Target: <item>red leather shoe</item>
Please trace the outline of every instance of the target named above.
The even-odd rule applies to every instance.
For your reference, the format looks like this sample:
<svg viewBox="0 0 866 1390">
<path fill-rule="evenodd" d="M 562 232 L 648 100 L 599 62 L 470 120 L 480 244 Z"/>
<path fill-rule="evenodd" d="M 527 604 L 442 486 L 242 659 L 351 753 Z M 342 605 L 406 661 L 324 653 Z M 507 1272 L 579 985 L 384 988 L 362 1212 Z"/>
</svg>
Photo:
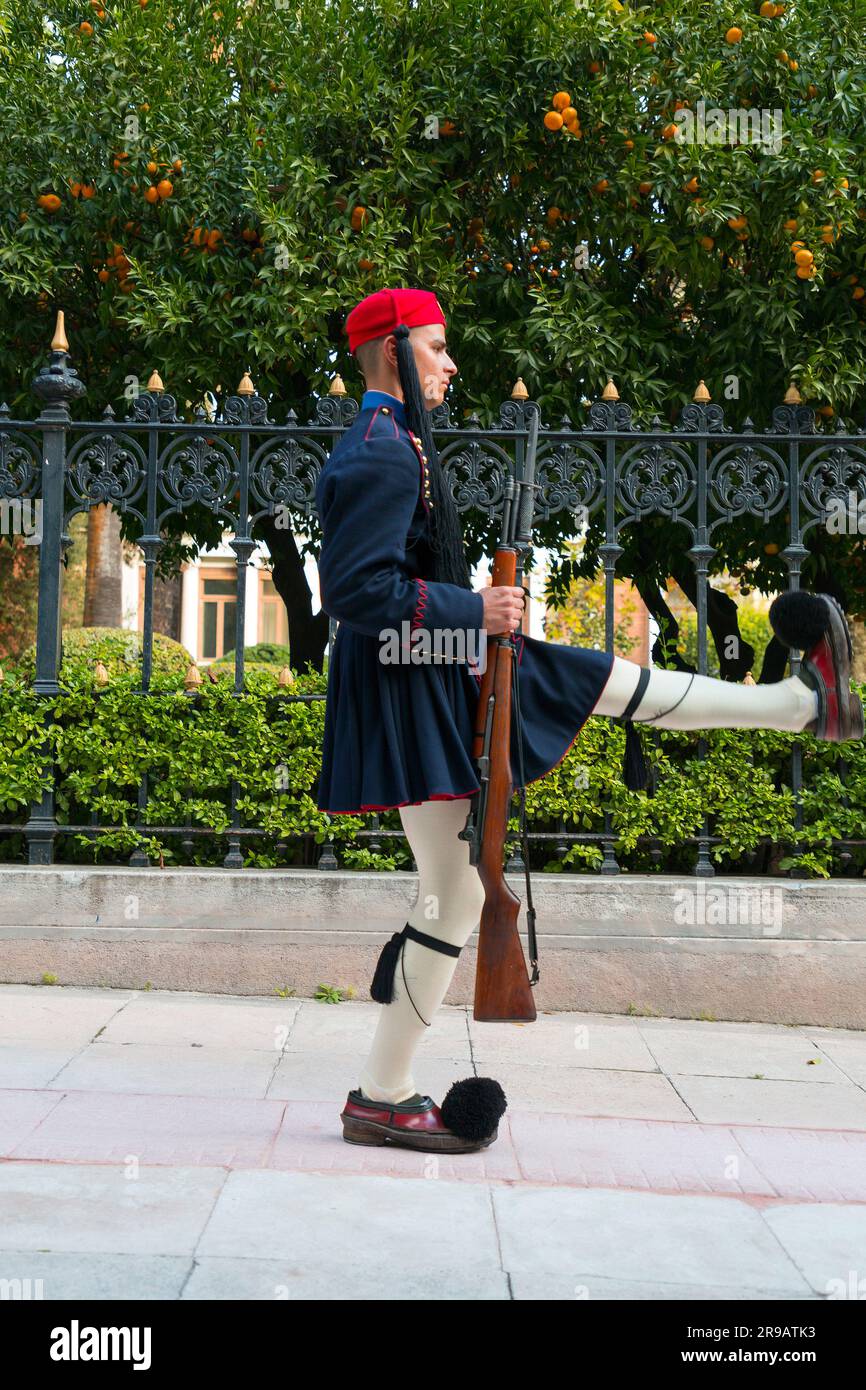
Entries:
<svg viewBox="0 0 866 1390">
<path fill-rule="evenodd" d="M 344 1141 L 351 1143 L 369 1145 L 393 1144 L 418 1150 L 446 1153 L 472 1152 L 488 1147 L 498 1136 L 498 1122 L 485 1138 L 470 1138 L 459 1135 L 445 1125 L 440 1109 L 429 1096 L 417 1096 L 400 1103 L 374 1101 L 367 1098 L 358 1089 L 350 1091 L 341 1115 Z"/>
<path fill-rule="evenodd" d="M 814 595 L 827 605 L 829 620 L 825 633 L 803 654 L 799 677 L 816 692 L 818 699 L 818 716 L 805 728 L 819 739 L 836 742 L 864 738 L 864 711 L 862 699 L 850 690 L 852 650 L 851 638 L 844 613 L 837 601 L 827 594 Z"/>
</svg>

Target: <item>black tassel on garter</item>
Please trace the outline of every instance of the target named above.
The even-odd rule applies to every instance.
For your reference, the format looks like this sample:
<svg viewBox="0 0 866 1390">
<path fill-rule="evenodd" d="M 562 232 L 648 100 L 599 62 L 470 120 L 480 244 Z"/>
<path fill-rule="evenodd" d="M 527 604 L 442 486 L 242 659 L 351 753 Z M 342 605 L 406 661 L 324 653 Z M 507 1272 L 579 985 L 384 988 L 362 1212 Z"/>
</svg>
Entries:
<svg viewBox="0 0 866 1390">
<path fill-rule="evenodd" d="M 406 938 L 405 929 L 393 934 L 383 947 L 378 960 L 370 988 L 371 997 L 376 1003 L 387 1004 L 392 1002 L 394 976 L 401 948 Z"/>
</svg>

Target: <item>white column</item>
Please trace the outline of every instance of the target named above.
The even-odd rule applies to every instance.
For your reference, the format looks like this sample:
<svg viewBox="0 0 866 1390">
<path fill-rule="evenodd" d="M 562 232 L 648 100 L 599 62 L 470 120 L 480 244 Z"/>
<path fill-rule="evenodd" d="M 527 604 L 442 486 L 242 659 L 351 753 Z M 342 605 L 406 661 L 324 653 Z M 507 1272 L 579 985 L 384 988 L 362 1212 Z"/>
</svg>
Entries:
<svg viewBox="0 0 866 1390">
<path fill-rule="evenodd" d="M 244 640 L 244 647 L 255 645 L 258 641 L 259 593 L 260 593 L 259 566 L 259 552 L 252 552 L 250 563 L 246 568 L 246 577 L 245 588 L 246 602 Z"/>
<path fill-rule="evenodd" d="M 181 641 L 196 662 L 199 658 L 198 643 L 199 603 L 199 567 L 197 561 L 186 565 L 182 573 L 181 620 Z"/>
</svg>

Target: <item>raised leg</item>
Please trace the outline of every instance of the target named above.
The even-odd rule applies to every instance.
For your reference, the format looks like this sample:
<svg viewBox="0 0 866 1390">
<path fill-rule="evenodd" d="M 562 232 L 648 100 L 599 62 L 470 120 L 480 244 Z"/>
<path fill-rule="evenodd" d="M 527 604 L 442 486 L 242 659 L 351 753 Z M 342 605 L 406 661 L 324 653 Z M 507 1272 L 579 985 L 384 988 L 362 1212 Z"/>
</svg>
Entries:
<svg viewBox="0 0 866 1390">
<path fill-rule="evenodd" d="M 799 733 L 818 715 L 817 694 L 797 676 L 766 685 L 742 685 L 702 675 L 652 668 L 649 672 L 649 680 L 632 717 L 635 723 L 646 723 L 657 727 L 686 730 L 710 728 L 770 728 Z M 635 691 L 644 667 L 615 656 L 609 678 L 592 713 L 621 717 Z"/>
</svg>

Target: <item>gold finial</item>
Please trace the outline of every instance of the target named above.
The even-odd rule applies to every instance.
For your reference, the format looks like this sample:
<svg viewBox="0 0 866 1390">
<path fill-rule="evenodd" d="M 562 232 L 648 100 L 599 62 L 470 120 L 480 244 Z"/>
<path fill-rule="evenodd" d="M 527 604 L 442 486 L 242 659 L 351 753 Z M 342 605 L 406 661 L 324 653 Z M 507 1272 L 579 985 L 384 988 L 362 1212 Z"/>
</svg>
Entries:
<svg viewBox="0 0 866 1390">
<path fill-rule="evenodd" d="M 511 398 L 515 400 L 529 400 L 529 393 L 522 378 L 518 378 L 511 392 Z"/>
<path fill-rule="evenodd" d="M 160 393 L 164 391 L 164 385 L 158 372 L 154 369 L 147 383 L 146 391 L 154 393 Z"/>
<path fill-rule="evenodd" d="M 602 401 L 615 401 L 619 399 L 619 393 L 612 379 L 609 377 L 607 383 L 602 393 Z"/>
<path fill-rule="evenodd" d="M 701 379 L 693 395 L 693 401 L 697 403 L 707 403 L 712 399 L 703 379 Z"/>
<path fill-rule="evenodd" d="M 237 389 L 237 395 L 251 396 L 255 394 L 255 387 L 250 377 L 249 372 L 245 372 Z"/>
<path fill-rule="evenodd" d="M 203 683 L 203 679 L 195 663 L 191 663 L 186 673 L 184 680 L 184 687 L 187 691 L 196 689 Z"/>
<path fill-rule="evenodd" d="M 796 405 L 802 403 L 802 398 L 795 384 L 791 382 L 784 398 L 785 405 Z"/>
<path fill-rule="evenodd" d="M 294 677 L 289 666 L 284 666 L 280 671 L 278 677 L 278 683 L 281 687 L 285 687 L 294 684 Z"/>
<path fill-rule="evenodd" d="M 52 350 L 68 352 L 69 348 L 69 344 L 66 337 L 64 319 L 64 311 L 58 309 L 57 314 L 54 336 L 51 343 Z"/>
<path fill-rule="evenodd" d="M 104 686 L 108 684 L 109 678 L 108 672 L 105 666 L 101 661 L 97 660 L 95 664 L 94 673 L 94 683 L 99 686 Z"/>
<path fill-rule="evenodd" d="M 344 396 L 347 394 L 343 379 L 338 375 L 336 375 L 329 388 L 328 394 L 331 396 Z"/>
<path fill-rule="evenodd" d="M 751 671 L 746 673 L 742 684 L 749 686 L 754 686 L 756 683 L 754 679 Z"/>
</svg>

